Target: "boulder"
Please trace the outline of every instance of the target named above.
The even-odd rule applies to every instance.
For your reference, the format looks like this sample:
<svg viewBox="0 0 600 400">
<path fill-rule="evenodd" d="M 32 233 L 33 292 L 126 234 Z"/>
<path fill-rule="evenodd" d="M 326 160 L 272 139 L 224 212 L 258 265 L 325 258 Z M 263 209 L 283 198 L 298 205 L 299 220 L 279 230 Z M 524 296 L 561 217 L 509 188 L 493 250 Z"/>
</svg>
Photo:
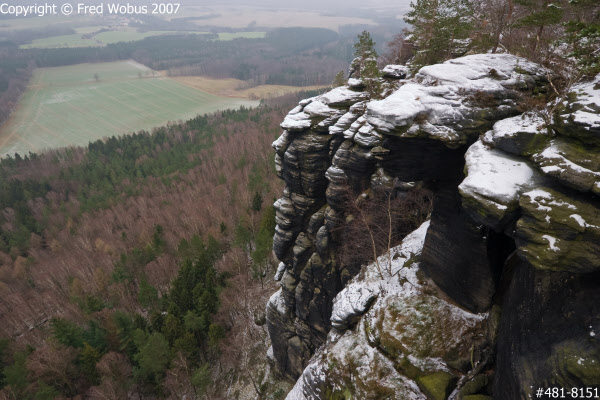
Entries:
<svg viewBox="0 0 600 400">
<path fill-rule="evenodd" d="M 511 154 L 529 156 L 544 148 L 551 138 L 551 134 L 545 120 L 535 113 L 525 113 L 518 116 L 507 118 L 499 121 L 494 124 L 493 129 L 487 132 L 482 136 L 482 140 L 485 144 Z"/>
<path fill-rule="evenodd" d="M 519 198 L 523 192 L 533 188 L 541 181 L 540 174 L 524 160 L 495 149 L 490 148 L 481 141 L 477 141 L 468 150 L 465 155 L 466 164 L 465 169 L 466 176 L 458 188 L 462 197 L 462 206 L 474 220 L 500 232 L 516 220 L 519 214 Z"/>
</svg>

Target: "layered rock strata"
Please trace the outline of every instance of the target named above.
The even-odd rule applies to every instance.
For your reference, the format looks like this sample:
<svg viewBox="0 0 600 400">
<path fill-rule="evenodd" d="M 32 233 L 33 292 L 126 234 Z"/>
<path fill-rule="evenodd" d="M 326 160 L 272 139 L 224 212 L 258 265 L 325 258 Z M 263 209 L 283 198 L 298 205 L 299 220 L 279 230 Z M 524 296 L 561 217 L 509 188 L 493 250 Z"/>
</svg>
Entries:
<svg viewBox="0 0 600 400">
<path fill-rule="evenodd" d="M 471 55 L 421 69 L 413 78 L 405 79 L 404 69 L 393 65 L 386 73 L 398 88 L 383 100 L 370 100 L 358 81 L 302 102 L 284 119 L 282 136 L 274 143 L 277 173 L 287 183 L 282 198 L 275 203 L 277 225 L 273 248 L 281 263 L 276 276 L 282 287 L 267 304 L 267 321 L 272 342 L 271 357 L 281 373 L 295 379 L 302 376 L 289 398 L 325 399 L 349 393 L 359 398 L 383 398 L 364 396 L 378 381 L 384 398 L 465 398 L 469 395 L 493 395 L 496 400 L 526 397 L 537 384 L 558 382 L 563 385 L 587 384 L 600 376 L 600 347 L 594 333 L 600 330 L 600 313 L 587 299 L 597 305 L 600 262 L 599 166 L 600 126 L 600 80 L 578 86 L 569 98 L 556 106 L 554 115 L 522 113 L 518 106 L 523 97 L 546 92 L 548 84 L 546 70 L 513 55 Z M 337 233 L 346 217 L 343 204 L 348 194 L 365 195 L 377 185 L 402 185 L 397 182 L 419 182 L 436 192 L 431 220 L 395 250 L 386 276 L 373 277 L 373 264 L 357 277 L 359 266 L 339 264 L 335 258 Z M 348 375 L 338 365 L 350 362 L 355 370 Z M 534 339 L 545 330 L 551 334 L 543 340 Z"/>
</svg>

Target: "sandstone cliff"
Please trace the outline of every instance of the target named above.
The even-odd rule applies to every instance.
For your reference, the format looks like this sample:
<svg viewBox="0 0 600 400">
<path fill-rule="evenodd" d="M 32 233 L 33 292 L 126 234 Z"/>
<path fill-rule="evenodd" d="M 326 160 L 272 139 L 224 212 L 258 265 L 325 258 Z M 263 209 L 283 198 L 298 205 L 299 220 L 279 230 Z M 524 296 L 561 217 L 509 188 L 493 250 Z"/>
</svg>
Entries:
<svg viewBox="0 0 600 400">
<path fill-rule="evenodd" d="M 404 68 L 386 67 L 387 98 L 370 101 L 359 80 L 351 79 L 348 85 L 302 102 L 282 121 L 283 135 L 274 143 L 277 172 L 287 185 L 282 197 L 275 203 L 278 219 L 273 249 L 281 262 L 276 278 L 282 283 L 267 305 L 267 319 L 272 345 L 269 355 L 280 372 L 298 381 L 288 399 L 396 398 L 401 399 L 489 398 L 500 399 L 528 398 L 536 387 L 578 387 L 600 383 L 600 258 L 600 79 L 576 86 L 570 96 L 551 106 L 552 113 L 523 112 L 523 102 L 530 96 L 551 90 L 547 71 L 515 55 L 473 55 L 422 68 L 413 78 L 405 79 Z M 366 196 L 376 185 L 399 186 L 407 182 L 418 182 L 435 192 L 433 211 L 429 220 L 374 264 L 361 268 L 336 262 L 337 241 L 333 233 L 347 219 L 341 201 L 348 186 L 356 196 Z"/>
</svg>

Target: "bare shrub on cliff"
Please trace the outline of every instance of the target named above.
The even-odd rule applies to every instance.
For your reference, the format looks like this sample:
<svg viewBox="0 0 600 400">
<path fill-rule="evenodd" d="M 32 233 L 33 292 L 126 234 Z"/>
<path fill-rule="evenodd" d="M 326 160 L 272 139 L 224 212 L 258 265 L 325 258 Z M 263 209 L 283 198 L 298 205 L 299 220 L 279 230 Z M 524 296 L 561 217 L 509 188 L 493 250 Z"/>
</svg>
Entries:
<svg viewBox="0 0 600 400">
<path fill-rule="evenodd" d="M 396 34 L 386 45 L 386 53 L 382 57 L 382 62 L 385 64 L 399 64 L 403 65 L 409 62 L 409 61 L 414 55 L 414 47 L 409 41 L 405 40 L 404 35 L 400 34 Z"/>
<path fill-rule="evenodd" d="M 356 198 L 349 188 L 346 193 L 343 208 L 346 216 L 346 222 L 338 229 L 339 240 L 342 244 L 337 256 L 339 264 L 346 266 L 360 266 L 370 262 L 376 261 L 377 257 L 400 243 L 405 236 L 414 230 L 427 219 L 431 212 L 432 206 L 433 193 L 425 187 L 418 185 L 406 191 L 400 191 L 395 188 L 391 189 L 378 188 L 372 189 Z"/>
</svg>

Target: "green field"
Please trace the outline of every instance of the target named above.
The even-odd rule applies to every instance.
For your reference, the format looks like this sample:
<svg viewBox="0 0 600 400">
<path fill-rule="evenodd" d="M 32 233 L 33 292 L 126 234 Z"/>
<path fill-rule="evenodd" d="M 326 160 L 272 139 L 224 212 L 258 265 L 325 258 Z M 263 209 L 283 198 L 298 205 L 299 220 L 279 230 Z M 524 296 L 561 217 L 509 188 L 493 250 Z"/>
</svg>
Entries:
<svg viewBox="0 0 600 400">
<path fill-rule="evenodd" d="M 207 32 L 167 31 L 156 31 L 138 32 L 136 29 L 128 28 L 121 30 L 114 30 L 98 33 L 89 38 L 84 39 L 82 35 L 96 32 L 88 28 L 77 28 L 77 33 L 68 35 L 58 36 L 53 36 L 41 39 L 37 39 L 28 44 L 21 45 L 20 48 L 48 48 L 71 47 L 81 47 L 102 46 L 113 43 L 134 41 L 141 40 L 147 37 L 172 34 L 184 34 L 189 33 L 202 34 Z M 97 32 L 101 27 L 95 27 Z M 243 32 L 240 34 L 248 34 L 248 32 Z M 253 31 L 249 34 L 255 34 Z M 228 34 L 235 35 L 238 33 Z"/>
<path fill-rule="evenodd" d="M 266 32 L 234 32 L 230 33 L 227 32 L 223 33 L 218 33 L 219 40 L 232 40 L 238 38 L 246 38 L 251 39 L 264 38 L 266 34 Z"/>
<path fill-rule="evenodd" d="M 88 27 L 86 28 L 76 28 L 77 33 L 68 35 L 56 36 L 33 40 L 31 43 L 19 46 L 22 48 L 48 48 L 71 47 L 83 47 L 104 46 L 111 43 L 135 41 L 154 36 L 174 34 L 205 34 L 208 32 L 190 31 L 155 31 L 139 32 L 132 28 L 127 28 L 120 30 L 112 30 L 98 33 L 88 38 L 82 38 L 86 34 L 93 33 L 103 28 L 99 27 Z M 218 34 L 218 40 L 232 40 L 238 38 L 247 38 L 252 39 L 265 37 L 266 32 L 228 32 Z"/>
<path fill-rule="evenodd" d="M 82 34 L 77 33 L 75 34 L 66 35 L 58 36 L 54 36 L 46 38 L 38 39 L 33 40 L 30 44 L 21 45 L 20 48 L 46 48 L 69 47 L 79 47 L 98 46 L 103 45 L 93 38 L 85 39 L 82 38 Z"/>
<path fill-rule="evenodd" d="M 71 145 L 86 145 L 89 141 L 111 136 L 130 133 L 163 125 L 170 121 L 190 119 L 198 114 L 208 113 L 223 109 L 257 105 L 256 101 L 216 96 L 180 83 L 167 77 L 156 75 L 148 68 L 132 61 L 89 64 L 35 70 L 30 86 L 10 119 L 0 130 L 0 157 L 17 152 L 23 154 L 32 151 Z"/>
</svg>

